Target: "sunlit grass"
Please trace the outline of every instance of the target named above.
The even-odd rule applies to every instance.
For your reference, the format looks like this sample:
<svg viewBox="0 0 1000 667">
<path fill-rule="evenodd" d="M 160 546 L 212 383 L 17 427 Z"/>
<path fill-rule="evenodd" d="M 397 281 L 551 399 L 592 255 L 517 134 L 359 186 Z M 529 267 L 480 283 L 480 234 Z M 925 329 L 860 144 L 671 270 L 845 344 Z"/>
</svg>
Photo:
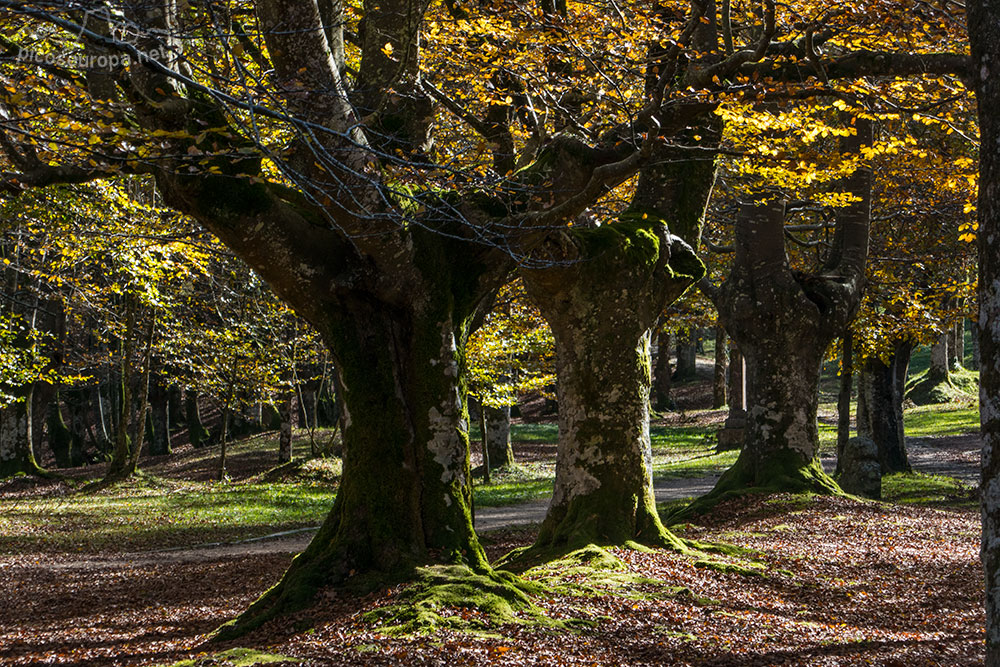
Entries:
<svg viewBox="0 0 1000 667">
<path fill-rule="evenodd" d="M 980 419 L 978 406 L 968 407 L 958 407 L 951 405 L 930 405 L 912 408 L 906 411 L 904 415 L 905 432 L 907 436 L 916 437 L 958 435 L 978 432 L 980 425 Z"/>
<path fill-rule="evenodd" d="M 919 473 L 896 473 L 882 478 L 882 499 L 889 502 L 967 509 L 979 508 L 979 500 L 972 487 L 952 477 Z"/>
<path fill-rule="evenodd" d="M 320 523 L 332 505 L 334 489 L 325 485 L 289 484 L 200 484 L 154 483 L 143 480 L 96 493 L 76 493 L 56 498 L 0 499 L 0 553 L 28 551 L 94 551 L 107 549 L 140 550 L 183 544 L 187 545 L 244 539 Z"/>
<path fill-rule="evenodd" d="M 473 494 L 476 507 L 494 507 L 521 503 L 550 497 L 553 491 L 554 479 L 554 464 L 546 463 L 532 463 L 528 464 L 516 464 L 510 467 L 492 471 L 490 484 L 479 482 L 473 487 Z"/>
</svg>

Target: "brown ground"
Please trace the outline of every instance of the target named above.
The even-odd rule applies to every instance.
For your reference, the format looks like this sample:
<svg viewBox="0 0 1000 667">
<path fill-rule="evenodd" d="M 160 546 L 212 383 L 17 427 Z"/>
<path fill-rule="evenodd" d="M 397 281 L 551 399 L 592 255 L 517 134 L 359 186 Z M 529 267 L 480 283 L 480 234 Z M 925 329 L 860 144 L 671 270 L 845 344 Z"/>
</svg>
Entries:
<svg viewBox="0 0 1000 667">
<path fill-rule="evenodd" d="M 983 636 L 982 579 L 978 561 L 979 519 L 974 511 L 938 510 L 828 498 L 806 501 L 755 498 L 722 505 L 703 526 L 689 528 L 686 537 L 730 542 L 756 550 L 767 568 L 764 576 L 731 575 L 694 566 L 693 559 L 666 552 L 616 552 L 634 572 L 691 591 L 678 596 L 650 586 L 639 600 L 615 595 L 585 599 L 556 595 L 537 601 L 549 616 L 598 619 L 595 628 L 574 632 L 556 632 L 515 625 L 501 627 L 494 638 L 450 632 L 404 639 L 387 637 L 360 621 L 361 612 L 391 601 L 394 591 L 382 591 L 363 599 L 320 594 L 318 606 L 297 618 L 267 626 L 237 644 L 297 657 L 293 664 L 314 665 L 938 665 L 981 665 Z M 145 554 L 124 562 L 117 553 L 81 558 L 73 554 L 0 555 L 0 665 L 56 664 L 85 666 L 165 664 L 229 647 L 203 645 L 207 634 L 240 611 L 278 579 L 302 540 L 288 540 L 187 553 Z M 967 436 L 914 443 L 911 452 L 955 468 L 974 468 L 975 443 Z M 689 383 L 675 388 L 682 411 L 663 416 L 664 424 L 692 425 L 718 422 L 724 413 L 703 410 L 705 384 Z M 534 540 L 533 531 L 506 529 L 484 538 L 491 559 Z M 166 467 L 156 474 L 210 475 L 211 463 L 187 464 L 172 461 L 146 463 Z M 521 461 L 553 459 L 554 444 L 528 444 L 517 447 Z M 232 460 L 230 472 L 244 478 L 274 463 L 251 458 Z M 56 486 L 14 481 L 3 488 L 3 493 L 53 493 Z"/>
<path fill-rule="evenodd" d="M 391 590 L 361 600 L 324 596 L 310 613 L 280 625 L 273 624 L 238 643 L 298 657 L 298 664 L 333 665 L 478 665 L 482 664 L 567 665 L 760 665 L 789 664 L 966 665 L 982 661 L 982 587 L 978 559 L 978 518 L 974 512 L 943 511 L 824 498 L 802 503 L 790 497 L 781 500 L 753 499 L 723 506 L 706 526 L 689 529 L 687 536 L 703 540 L 723 540 L 760 551 L 767 575 L 725 574 L 692 566 L 692 559 L 665 552 L 617 552 L 636 573 L 691 590 L 680 597 L 649 589 L 646 600 L 611 596 L 581 599 L 557 595 L 539 602 L 551 617 L 603 618 L 595 628 L 581 632 L 548 632 L 521 626 L 501 627 L 502 640 L 447 632 L 432 637 L 388 638 L 360 622 L 358 613 L 391 600 Z M 194 561 L 142 562 L 105 568 L 66 566 L 67 556 L 0 557 L 0 579 L 8 583 L 0 591 L 0 661 L 4 664 L 132 665 L 166 663 L 219 647 L 200 646 L 204 635 L 246 606 L 287 568 L 291 554 L 225 555 Z M 532 532 L 507 530 L 490 536 L 488 549 L 493 557 L 532 539 Z"/>
</svg>

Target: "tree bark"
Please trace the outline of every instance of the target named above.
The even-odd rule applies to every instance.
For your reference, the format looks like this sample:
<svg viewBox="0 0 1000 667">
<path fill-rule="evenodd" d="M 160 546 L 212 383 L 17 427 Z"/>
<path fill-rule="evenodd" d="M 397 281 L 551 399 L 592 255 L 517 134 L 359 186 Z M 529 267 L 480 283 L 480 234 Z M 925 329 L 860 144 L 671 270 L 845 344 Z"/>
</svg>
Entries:
<svg viewBox="0 0 1000 667">
<path fill-rule="evenodd" d="M 279 435 L 279 463 L 285 463 L 290 462 L 293 457 L 293 426 L 292 422 L 295 409 L 294 403 L 295 392 L 290 388 L 284 392 L 281 399 L 278 404 L 278 412 L 280 420 Z"/>
<path fill-rule="evenodd" d="M 986 666 L 993 667 L 1000 665 L 1000 329 L 995 325 L 1000 319 L 1000 151 L 1000 117 L 996 113 L 1000 100 L 1000 14 L 989 0 L 968 0 L 967 7 L 967 23 L 971 45 L 972 68 L 979 112 L 980 144 L 979 156 L 978 223 L 977 237 L 979 254 L 978 277 L 980 372 L 980 405 L 982 448 L 981 472 L 982 524 L 981 556 L 985 575 L 986 625 Z"/>
<path fill-rule="evenodd" d="M 149 393 L 151 434 L 150 441 L 150 454 L 157 456 L 171 454 L 169 404 L 169 391 L 161 377 L 156 376 L 151 379 Z"/>
<path fill-rule="evenodd" d="M 911 471 L 906 454 L 902 403 L 906 376 L 912 345 L 905 342 L 898 342 L 887 363 L 876 357 L 865 360 L 859 380 L 857 432 L 859 436 L 866 436 L 874 441 L 878 449 L 879 460 L 883 474 Z"/>
<path fill-rule="evenodd" d="M 659 340 L 657 350 L 653 375 L 653 407 L 658 412 L 667 412 L 675 409 L 675 404 L 671 396 L 671 388 L 672 372 L 670 360 L 671 340 L 671 334 L 661 329 L 658 335 Z"/>
<path fill-rule="evenodd" d="M 28 385 L 12 392 L 8 387 L 7 392 L 16 398 L 16 402 L 0 409 L 0 480 L 18 474 L 37 474 L 41 472 L 32 450 L 32 399 L 33 385 Z"/>
<path fill-rule="evenodd" d="M 840 380 L 838 399 L 837 463 L 836 474 L 841 472 L 844 450 L 850 437 L 850 430 L 851 416 L 850 412 L 854 372 L 853 355 L 853 334 L 849 331 L 845 331 L 842 337 Z"/>
<path fill-rule="evenodd" d="M 514 457 L 511 442 L 511 421 L 510 406 L 504 406 L 499 408 L 486 407 L 484 410 L 487 448 L 489 460 L 489 468 L 494 469 L 514 465 Z"/>
<path fill-rule="evenodd" d="M 67 468 L 82 464 L 80 454 L 74 444 L 74 436 L 64 421 L 59 404 L 59 391 L 50 403 L 47 417 L 48 421 L 49 445 L 53 453 L 57 468 Z"/>
<path fill-rule="evenodd" d="M 697 353 L 698 329 L 693 327 L 678 337 L 677 352 L 677 364 L 673 376 L 673 380 L 678 381 L 694 380 L 697 376 L 697 367 L 696 363 Z"/>
<path fill-rule="evenodd" d="M 965 322 L 964 317 L 957 320 L 953 329 L 952 341 L 949 348 L 951 358 L 950 365 L 951 370 L 956 370 L 965 366 L 965 345 L 964 341 L 965 333 Z"/>
<path fill-rule="evenodd" d="M 186 419 L 189 435 L 189 440 L 193 447 L 198 448 L 206 445 L 211 437 L 201 418 L 199 400 L 199 394 L 195 389 L 188 388 L 185 392 L 185 407 Z"/>
<path fill-rule="evenodd" d="M 652 490 L 651 448 L 649 439 L 650 331 L 665 304 L 672 302 L 703 273 L 703 266 L 683 240 L 669 236 L 663 223 L 635 218 L 593 229 L 565 232 L 559 249 L 566 264 L 522 273 L 528 291 L 553 330 L 557 356 L 557 390 L 559 405 L 559 438 L 554 495 L 535 546 L 561 548 L 590 543 L 619 544 L 631 540 L 664 545 L 675 541 L 659 521 Z"/>
<path fill-rule="evenodd" d="M 717 325 L 715 336 L 715 358 L 713 380 L 713 408 L 718 409 L 726 406 L 727 400 L 728 351 L 728 339 L 724 327 Z"/>
<path fill-rule="evenodd" d="M 971 355 L 971 364 L 970 368 L 973 370 L 980 370 L 980 328 L 976 320 L 971 320 L 971 326 L 972 330 L 970 339 Z"/>
<path fill-rule="evenodd" d="M 820 467 L 816 417 L 820 371 L 826 349 L 835 335 L 844 330 L 859 308 L 867 254 L 871 207 L 871 170 L 862 166 L 844 180 L 844 188 L 860 200 L 838 211 L 833 251 L 821 274 L 803 274 L 791 270 L 784 245 L 784 203 L 777 200 L 741 204 L 736 223 L 735 254 L 731 276 L 714 292 L 720 319 L 746 359 L 748 407 L 744 444 L 737 462 L 720 479 L 713 491 L 700 501 L 702 507 L 728 495 L 754 487 L 785 491 L 839 492 L 838 486 Z M 844 150 L 855 154 L 872 141 L 872 123 L 856 119 L 857 133 L 844 140 Z"/>
<path fill-rule="evenodd" d="M 928 372 L 928 380 L 935 385 L 947 381 L 949 376 L 949 362 L 950 358 L 949 349 L 949 338 L 948 331 L 940 335 L 935 343 L 931 346 L 930 361 L 930 366 Z"/>
</svg>

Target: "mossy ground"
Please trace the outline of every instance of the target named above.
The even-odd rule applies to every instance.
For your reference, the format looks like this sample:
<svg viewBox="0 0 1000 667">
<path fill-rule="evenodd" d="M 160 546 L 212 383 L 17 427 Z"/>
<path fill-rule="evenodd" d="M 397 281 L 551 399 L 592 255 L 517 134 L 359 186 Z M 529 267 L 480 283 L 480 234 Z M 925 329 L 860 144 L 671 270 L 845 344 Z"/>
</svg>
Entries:
<svg viewBox="0 0 1000 667">
<path fill-rule="evenodd" d="M 546 623 L 531 601 L 531 595 L 542 592 L 542 587 L 499 569 L 489 573 L 478 573 L 463 565 L 438 565 L 416 569 L 413 581 L 401 586 L 390 604 L 371 610 L 364 615 L 364 620 L 380 632 L 389 635 L 432 632 L 441 629 L 483 631 L 509 623 Z"/>
<path fill-rule="evenodd" d="M 195 658 L 183 660 L 173 663 L 168 667 L 254 667 L 258 665 L 300 664 L 299 660 L 290 656 L 269 653 L 249 648 L 235 648 L 210 654 L 205 654 Z"/>
<path fill-rule="evenodd" d="M 911 376 L 906 385 L 905 397 L 917 405 L 941 404 L 973 401 L 978 395 L 979 372 L 960 368 L 949 372 L 946 379 L 936 377 L 927 371 Z"/>
</svg>

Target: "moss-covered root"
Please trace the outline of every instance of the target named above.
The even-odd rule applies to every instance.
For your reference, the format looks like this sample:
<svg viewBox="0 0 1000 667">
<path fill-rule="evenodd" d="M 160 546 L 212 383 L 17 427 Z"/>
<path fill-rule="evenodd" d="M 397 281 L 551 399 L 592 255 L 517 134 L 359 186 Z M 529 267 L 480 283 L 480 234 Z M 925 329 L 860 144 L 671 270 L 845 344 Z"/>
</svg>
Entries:
<svg viewBox="0 0 1000 667">
<path fill-rule="evenodd" d="M 749 493 L 764 494 L 789 493 L 811 493 L 823 495 L 846 495 L 833 478 L 824 472 L 817 457 L 805 465 L 794 452 L 788 452 L 788 456 L 770 456 L 765 465 L 754 465 L 745 449 L 735 464 L 723 474 L 710 492 L 694 501 L 689 505 L 665 517 L 665 524 L 670 525 L 684 522 L 708 512 L 720 503 Z"/>
<path fill-rule="evenodd" d="M 544 618 L 531 602 L 530 595 L 541 593 L 542 588 L 508 572 L 494 571 L 479 573 L 464 565 L 436 565 L 416 569 L 415 579 L 397 595 L 394 602 L 364 614 L 365 620 L 377 626 L 380 632 L 388 634 L 400 634 L 430 632 L 442 628 L 466 630 L 482 630 L 525 619 L 538 621 Z"/>
<path fill-rule="evenodd" d="M 622 546 L 639 550 L 653 548 L 660 548 L 685 554 L 691 551 L 684 541 L 665 528 L 658 515 L 647 512 L 639 512 L 638 516 L 631 517 L 634 521 L 634 527 L 630 530 L 614 531 L 598 530 L 602 523 L 589 513 L 575 512 L 571 504 L 569 514 L 556 522 L 550 515 L 543 526 L 538 539 L 533 545 L 516 549 L 499 559 L 495 565 L 514 572 L 523 572 L 533 567 L 562 558 L 581 549 L 596 545 L 601 547 Z M 627 526 L 628 522 L 622 521 L 622 526 Z"/>
</svg>

